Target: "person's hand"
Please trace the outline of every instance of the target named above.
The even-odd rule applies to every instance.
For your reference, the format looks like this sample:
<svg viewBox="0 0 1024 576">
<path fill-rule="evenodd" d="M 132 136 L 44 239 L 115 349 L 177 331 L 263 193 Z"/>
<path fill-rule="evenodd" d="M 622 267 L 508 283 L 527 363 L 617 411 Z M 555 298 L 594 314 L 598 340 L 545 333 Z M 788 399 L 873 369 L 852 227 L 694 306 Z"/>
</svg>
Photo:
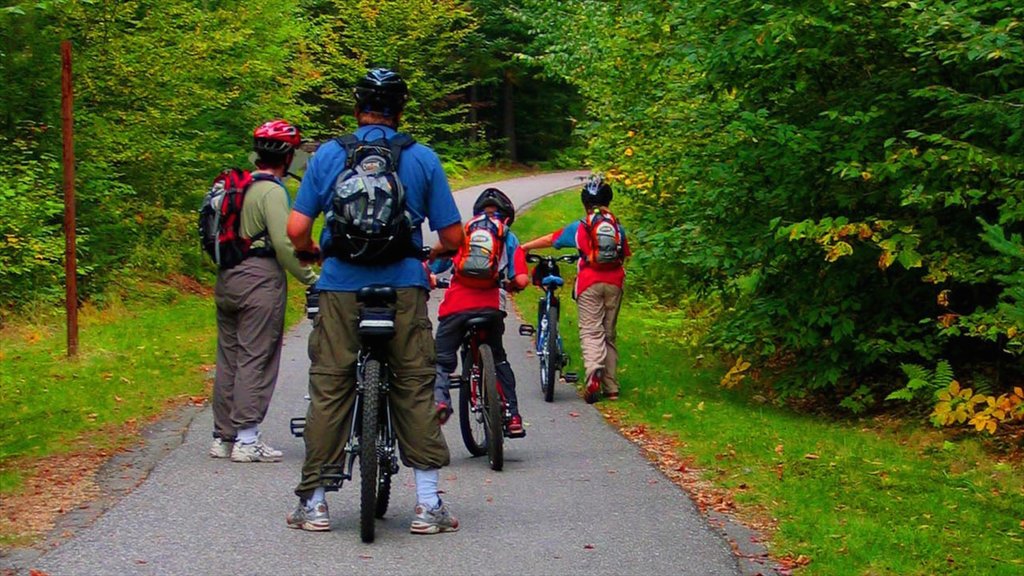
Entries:
<svg viewBox="0 0 1024 576">
<path fill-rule="evenodd" d="M 311 250 L 295 250 L 294 253 L 297 259 L 304 265 L 321 264 L 322 256 L 319 246 L 314 244 Z"/>
</svg>

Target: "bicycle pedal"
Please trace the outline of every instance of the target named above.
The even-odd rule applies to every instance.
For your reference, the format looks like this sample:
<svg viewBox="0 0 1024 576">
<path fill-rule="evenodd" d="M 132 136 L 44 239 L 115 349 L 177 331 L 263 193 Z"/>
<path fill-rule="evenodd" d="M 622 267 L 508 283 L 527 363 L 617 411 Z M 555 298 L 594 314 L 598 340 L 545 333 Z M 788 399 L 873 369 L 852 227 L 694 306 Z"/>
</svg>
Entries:
<svg viewBox="0 0 1024 576">
<path fill-rule="evenodd" d="M 532 336 L 536 333 L 534 326 L 527 324 L 521 324 L 519 327 L 519 334 L 522 336 Z"/>
<path fill-rule="evenodd" d="M 296 437 L 303 437 L 304 431 L 306 424 L 306 419 L 303 417 L 296 418 L 292 418 L 289 424 L 292 435 Z"/>
<path fill-rule="evenodd" d="M 461 386 L 462 382 L 462 378 L 460 374 L 450 374 L 449 377 L 449 389 L 457 389 Z"/>
<path fill-rule="evenodd" d="M 321 467 L 321 483 L 326 491 L 337 491 L 342 485 L 345 480 L 351 480 L 351 476 L 344 472 L 343 466 L 339 465 L 325 465 Z"/>
<path fill-rule="evenodd" d="M 575 383 L 579 381 L 578 373 L 572 372 L 563 373 L 563 377 L 566 383 Z"/>
</svg>

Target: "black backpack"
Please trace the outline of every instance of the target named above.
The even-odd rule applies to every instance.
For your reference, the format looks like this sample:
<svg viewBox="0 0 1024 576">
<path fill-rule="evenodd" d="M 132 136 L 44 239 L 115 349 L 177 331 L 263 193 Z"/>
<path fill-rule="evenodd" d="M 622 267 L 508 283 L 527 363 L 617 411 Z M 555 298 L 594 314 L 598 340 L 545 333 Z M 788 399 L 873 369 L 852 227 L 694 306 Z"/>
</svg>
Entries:
<svg viewBox="0 0 1024 576">
<path fill-rule="evenodd" d="M 272 248 L 252 249 L 251 243 L 266 236 L 266 231 L 262 231 L 251 238 L 245 238 L 240 234 L 241 215 L 246 193 L 254 181 L 274 179 L 261 174 L 253 174 L 246 170 L 235 168 L 222 171 L 214 180 L 199 209 L 198 226 L 201 247 L 221 269 L 229 269 L 235 267 L 249 256 L 274 254 Z"/>
<path fill-rule="evenodd" d="M 345 168 L 335 182 L 329 211 L 325 214 L 325 221 L 331 233 L 330 255 L 344 261 L 365 265 L 390 264 L 418 254 L 421 249 L 412 242 L 412 220 L 406 209 L 404 188 L 397 174 L 402 151 L 415 143 L 413 137 L 400 133 L 390 138 L 363 141 L 351 134 L 336 139 L 346 152 Z"/>
</svg>

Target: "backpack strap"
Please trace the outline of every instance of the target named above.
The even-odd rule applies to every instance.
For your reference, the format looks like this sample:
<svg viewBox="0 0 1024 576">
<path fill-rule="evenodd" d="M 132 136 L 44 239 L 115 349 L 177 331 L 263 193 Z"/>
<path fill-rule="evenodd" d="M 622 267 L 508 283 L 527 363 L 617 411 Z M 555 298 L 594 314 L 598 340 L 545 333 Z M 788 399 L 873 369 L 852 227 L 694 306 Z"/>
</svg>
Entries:
<svg viewBox="0 0 1024 576">
<path fill-rule="evenodd" d="M 391 155 L 395 163 L 395 171 L 397 172 L 399 166 L 401 154 L 403 150 L 415 144 L 415 139 L 409 135 L 404 133 L 398 133 L 389 140 Z"/>
<path fill-rule="evenodd" d="M 345 169 L 350 169 L 354 163 L 353 150 L 360 140 L 353 134 L 347 134 L 334 139 L 344 150 L 346 152 Z"/>
</svg>

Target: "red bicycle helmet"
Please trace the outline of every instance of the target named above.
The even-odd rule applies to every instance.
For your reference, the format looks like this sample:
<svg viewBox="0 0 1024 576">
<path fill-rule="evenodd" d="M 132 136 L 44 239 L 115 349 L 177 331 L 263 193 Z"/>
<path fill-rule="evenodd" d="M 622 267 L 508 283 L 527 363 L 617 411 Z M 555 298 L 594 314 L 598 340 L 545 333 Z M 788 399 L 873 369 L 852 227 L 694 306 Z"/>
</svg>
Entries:
<svg viewBox="0 0 1024 576">
<path fill-rule="evenodd" d="M 274 120 L 265 123 L 255 129 L 253 134 L 254 140 L 254 150 L 258 152 L 266 152 L 276 154 L 284 154 L 292 151 L 300 145 L 301 139 L 299 130 L 284 120 Z"/>
</svg>

